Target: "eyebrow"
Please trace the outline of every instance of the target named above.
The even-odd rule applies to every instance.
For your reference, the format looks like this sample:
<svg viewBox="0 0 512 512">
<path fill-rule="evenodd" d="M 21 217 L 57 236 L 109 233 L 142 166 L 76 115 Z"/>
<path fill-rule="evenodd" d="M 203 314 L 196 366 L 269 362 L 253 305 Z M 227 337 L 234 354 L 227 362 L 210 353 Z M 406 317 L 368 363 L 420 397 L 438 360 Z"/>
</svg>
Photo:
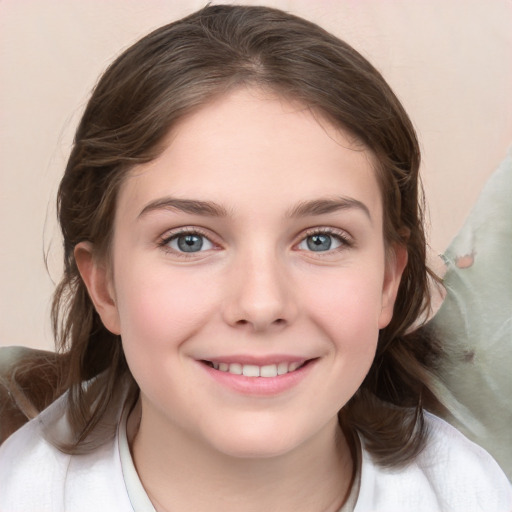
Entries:
<svg viewBox="0 0 512 512">
<path fill-rule="evenodd" d="M 372 220 L 369 208 L 362 202 L 353 198 L 341 197 L 331 198 L 317 199 L 309 201 L 305 201 L 300 203 L 288 212 L 288 217 L 300 217 L 320 215 L 332 213 L 342 210 L 349 210 L 354 209 L 362 211 L 370 220 Z"/>
<path fill-rule="evenodd" d="M 212 201 L 207 201 L 187 199 L 182 199 L 170 197 L 165 197 L 153 201 L 147 204 L 138 215 L 138 219 L 153 211 L 164 210 L 179 211 L 197 215 L 215 217 L 226 217 L 229 215 L 226 209 L 222 206 Z M 332 213 L 342 210 L 347 210 L 354 209 L 362 211 L 370 220 L 372 220 L 369 208 L 362 202 L 352 198 L 342 197 L 336 198 L 326 198 L 300 202 L 300 203 L 287 212 L 286 216 L 292 218 L 321 215 Z"/>
<path fill-rule="evenodd" d="M 226 217 L 228 214 L 225 208 L 215 202 L 186 199 L 181 199 L 169 197 L 164 197 L 151 202 L 146 205 L 139 214 L 139 218 L 153 211 L 162 210 L 176 210 L 197 215 L 217 217 Z"/>
</svg>

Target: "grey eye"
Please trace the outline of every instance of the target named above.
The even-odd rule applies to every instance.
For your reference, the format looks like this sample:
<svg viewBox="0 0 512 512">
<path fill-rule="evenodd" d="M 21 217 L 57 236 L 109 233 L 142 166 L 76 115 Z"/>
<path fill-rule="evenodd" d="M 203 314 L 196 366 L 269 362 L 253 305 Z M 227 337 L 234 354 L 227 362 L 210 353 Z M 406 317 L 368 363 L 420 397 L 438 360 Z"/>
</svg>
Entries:
<svg viewBox="0 0 512 512">
<path fill-rule="evenodd" d="M 173 237 L 170 241 L 168 245 L 173 249 L 179 252 L 184 252 L 189 253 L 198 252 L 202 250 L 207 250 L 212 248 L 213 244 L 205 237 L 199 234 L 188 233 L 190 234 L 183 234 Z"/>
<path fill-rule="evenodd" d="M 298 246 L 302 250 L 317 252 L 323 252 L 338 248 L 343 244 L 337 236 L 326 233 L 318 233 L 316 234 L 310 235 L 304 238 Z"/>
<path fill-rule="evenodd" d="M 313 235 L 306 238 L 308 248 L 313 251 L 326 251 L 330 249 L 332 243 L 330 235 L 321 234 Z"/>
</svg>

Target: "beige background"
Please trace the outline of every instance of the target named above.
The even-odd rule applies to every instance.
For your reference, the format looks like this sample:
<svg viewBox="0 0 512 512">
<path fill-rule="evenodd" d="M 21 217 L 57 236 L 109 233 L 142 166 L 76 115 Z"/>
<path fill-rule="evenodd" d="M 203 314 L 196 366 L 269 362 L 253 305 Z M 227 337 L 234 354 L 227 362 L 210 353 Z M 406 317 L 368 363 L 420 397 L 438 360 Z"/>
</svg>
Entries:
<svg viewBox="0 0 512 512">
<path fill-rule="evenodd" d="M 97 77 L 114 56 L 148 31 L 205 5 L 205 0 L 174 1 L 108 0 L 1 0 L 0 9 L 0 345 L 22 344 L 39 347 L 52 347 L 48 318 L 51 292 L 60 272 L 60 240 L 55 221 L 54 198 L 78 118 Z M 379 68 L 402 100 L 418 131 L 424 155 L 423 173 L 430 210 L 432 249 L 441 253 L 461 225 L 487 177 L 500 162 L 512 140 L 512 4 L 509 0 L 275 0 L 265 2 L 313 20 L 351 43 Z M 44 265 L 48 253 L 48 271 Z"/>
</svg>

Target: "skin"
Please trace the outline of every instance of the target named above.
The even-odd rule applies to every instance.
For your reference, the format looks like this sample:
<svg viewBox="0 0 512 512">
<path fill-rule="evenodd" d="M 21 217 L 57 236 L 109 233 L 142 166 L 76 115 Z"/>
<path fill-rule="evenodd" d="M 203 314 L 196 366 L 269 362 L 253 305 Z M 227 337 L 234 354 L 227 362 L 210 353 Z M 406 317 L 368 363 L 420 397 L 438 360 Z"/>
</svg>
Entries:
<svg viewBox="0 0 512 512">
<path fill-rule="evenodd" d="M 161 510 L 270 510 L 317 511 L 337 510 L 343 501 L 354 470 L 350 450 L 337 422 L 337 414 L 359 387 L 373 362 L 379 330 L 389 323 L 406 255 L 404 248 L 386 248 L 382 231 L 382 203 L 371 154 L 349 135 L 298 104 L 252 89 L 241 89 L 215 100 L 180 122 L 168 136 L 166 150 L 154 161 L 134 168 L 121 187 L 114 226 L 110 264 L 95 259 L 93 246 L 82 242 L 74 253 L 97 310 L 108 329 L 121 335 L 128 364 L 141 389 L 142 421 L 131 446 L 135 463 L 147 492 Z M 281 354 L 311 361 L 304 375 L 289 389 L 271 394 L 244 393 L 216 381 L 201 360 L 231 357 L 274 357 Z M 184 232 L 198 231 L 203 249 L 185 254 L 179 252 Z M 184 211 L 176 198 L 214 203 L 217 211 Z M 321 230 L 331 249 L 312 250 L 313 235 Z M 322 201 L 332 208 L 311 209 L 311 201 Z M 344 206 L 332 209 L 333 201 Z"/>
</svg>

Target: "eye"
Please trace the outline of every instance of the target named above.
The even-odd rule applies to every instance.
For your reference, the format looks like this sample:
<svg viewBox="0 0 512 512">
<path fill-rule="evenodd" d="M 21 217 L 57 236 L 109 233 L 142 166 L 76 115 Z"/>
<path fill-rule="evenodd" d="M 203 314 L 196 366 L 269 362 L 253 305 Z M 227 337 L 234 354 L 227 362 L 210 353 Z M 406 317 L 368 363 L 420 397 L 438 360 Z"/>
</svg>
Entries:
<svg viewBox="0 0 512 512">
<path fill-rule="evenodd" d="M 347 238 L 347 237 L 341 234 L 330 232 L 318 231 L 307 235 L 298 245 L 298 249 L 307 251 L 318 252 L 325 252 L 335 250 L 343 246 L 350 246 L 351 244 Z"/>
<path fill-rule="evenodd" d="M 214 246 L 212 242 L 205 236 L 199 233 L 191 232 L 183 232 L 174 234 L 166 239 L 162 244 L 168 247 L 179 253 L 192 253 L 204 251 L 212 249 Z"/>
</svg>

